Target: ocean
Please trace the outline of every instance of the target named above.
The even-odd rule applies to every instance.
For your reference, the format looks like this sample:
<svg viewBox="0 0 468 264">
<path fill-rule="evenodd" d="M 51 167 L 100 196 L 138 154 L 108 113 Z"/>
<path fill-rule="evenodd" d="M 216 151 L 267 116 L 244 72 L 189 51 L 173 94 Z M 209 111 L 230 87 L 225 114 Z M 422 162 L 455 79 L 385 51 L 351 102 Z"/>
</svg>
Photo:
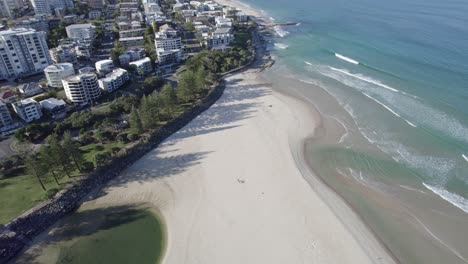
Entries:
<svg viewBox="0 0 468 264">
<path fill-rule="evenodd" d="M 282 0 L 242 0 L 244 4 L 261 10 L 274 22 L 297 22 L 298 26 L 276 27 L 276 35 L 270 39 L 272 53 L 277 63 L 265 74 L 278 89 L 304 98 L 314 104 L 325 119 L 329 119 L 343 127 L 344 133 L 336 142 L 310 139 L 306 141 L 305 154 L 314 172 L 350 204 L 401 263 L 468 263 L 468 2 L 457 0 L 418 0 L 408 1 L 356 0 L 352 1 L 332 0 L 327 1 L 307 0 L 288 1 Z M 317 94 L 325 93 L 333 99 L 325 99 Z"/>
</svg>

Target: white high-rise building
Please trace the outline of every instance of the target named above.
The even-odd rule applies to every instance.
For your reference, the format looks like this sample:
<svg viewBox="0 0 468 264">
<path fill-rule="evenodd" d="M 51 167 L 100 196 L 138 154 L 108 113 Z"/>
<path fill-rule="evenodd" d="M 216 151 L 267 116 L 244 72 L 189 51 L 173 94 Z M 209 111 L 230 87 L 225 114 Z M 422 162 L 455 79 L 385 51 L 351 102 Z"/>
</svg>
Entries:
<svg viewBox="0 0 468 264">
<path fill-rule="evenodd" d="M 44 69 L 44 72 L 48 82 L 48 85 L 55 88 L 59 88 L 63 86 L 62 81 L 64 79 L 69 76 L 74 75 L 74 69 L 72 64 L 70 63 L 57 63 L 59 64 L 54 64 L 49 66 Z"/>
<path fill-rule="evenodd" d="M 14 110 L 20 118 L 29 123 L 30 122 L 34 120 L 39 119 L 42 115 L 40 104 L 33 99 L 32 98 L 28 98 L 14 103 L 13 102 L 12 106 Z"/>
<path fill-rule="evenodd" d="M 52 10 L 54 10 L 57 8 L 62 9 L 71 8 L 75 7 L 72 0 L 30 0 L 33 7 L 36 15 L 43 14 L 47 15 L 51 15 L 52 14 Z"/>
<path fill-rule="evenodd" d="M 31 3 L 34 9 L 35 15 L 44 14 L 48 15 L 51 14 L 51 6 L 49 0 L 31 0 Z"/>
<path fill-rule="evenodd" d="M 182 38 L 177 35 L 177 31 L 173 29 L 173 28 L 166 24 L 162 26 L 161 26 L 159 31 L 155 35 L 155 46 L 156 50 L 158 49 L 162 49 L 166 51 L 169 50 L 182 49 L 182 43 L 181 39 Z"/>
<path fill-rule="evenodd" d="M 82 103 L 91 102 L 97 99 L 101 96 L 101 90 L 99 87 L 98 80 L 96 74 L 92 73 L 86 73 L 82 74 L 70 76 L 62 80 L 66 96 L 71 102 L 76 103 Z"/>
<path fill-rule="evenodd" d="M 182 50 L 183 48 L 181 38 L 177 35 L 177 31 L 167 24 L 161 26 L 159 30 L 155 35 L 155 45 L 156 51 L 160 65 L 176 63 L 182 59 Z"/>
<path fill-rule="evenodd" d="M 12 17 L 13 15 L 13 10 L 15 9 L 19 9 L 23 7 L 23 4 L 21 0 L 0 0 L 0 16 L 3 17 Z"/>
<path fill-rule="evenodd" d="M 129 63 L 129 65 L 133 65 L 137 68 L 136 69 L 137 74 L 141 75 L 145 75 L 153 71 L 152 65 L 151 61 L 149 57 L 145 57 L 145 58 Z"/>
<path fill-rule="evenodd" d="M 113 70 L 112 73 L 106 75 L 106 77 L 98 80 L 100 88 L 105 91 L 108 92 L 112 92 L 116 90 L 122 86 L 125 82 L 129 80 L 129 76 L 127 71 L 123 69 L 119 68 Z"/>
<path fill-rule="evenodd" d="M 67 36 L 72 39 L 78 39 L 78 40 L 82 39 L 89 40 L 93 40 L 95 34 L 96 26 L 95 26 L 91 24 L 72 24 L 74 25 L 67 26 L 66 29 Z"/>
<path fill-rule="evenodd" d="M 0 79 L 5 79 L 19 77 L 34 74 L 40 72 L 52 62 L 46 40 L 46 32 L 36 32 L 35 30 L 22 28 L 17 28 L 3 31 L 0 31 Z"/>
<path fill-rule="evenodd" d="M 110 59 L 105 59 L 107 60 L 102 60 L 98 61 L 95 63 L 95 67 L 98 73 L 107 73 L 111 72 L 114 68 L 114 65 L 112 60 Z"/>
</svg>

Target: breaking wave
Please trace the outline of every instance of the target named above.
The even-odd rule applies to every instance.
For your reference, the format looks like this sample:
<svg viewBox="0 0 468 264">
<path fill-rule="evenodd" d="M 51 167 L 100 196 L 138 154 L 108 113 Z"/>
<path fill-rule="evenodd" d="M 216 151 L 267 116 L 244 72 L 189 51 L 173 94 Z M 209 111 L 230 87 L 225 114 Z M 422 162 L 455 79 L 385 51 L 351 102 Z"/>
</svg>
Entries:
<svg viewBox="0 0 468 264">
<path fill-rule="evenodd" d="M 285 30 L 280 26 L 278 26 L 278 25 L 274 27 L 274 29 L 276 33 L 278 36 L 283 38 L 283 37 L 287 36 L 290 32 L 289 32 Z"/>
<path fill-rule="evenodd" d="M 289 46 L 285 44 L 279 43 L 275 43 L 274 46 L 279 49 L 287 49 Z"/>
<path fill-rule="evenodd" d="M 357 61 L 350 58 L 337 53 L 335 53 L 335 56 L 340 59 L 356 65 L 357 65 L 361 64 Z"/>
<path fill-rule="evenodd" d="M 467 213 L 468 213 L 468 200 L 459 195 L 450 192 L 442 188 L 429 185 L 425 183 L 423 183 L 424 186 L 439 196 L 443 199 L 460 209 Z"/>
<path fill-rule="evenodd" d="M 350 72 L 342 69 L 338 69 L 333 67 L 328 67 L 331 69 L 335 71 L 337 71 L 347 75 L 358 79 L 384 88 L 390 90 L 394 92 L 399 92 L 399 90 L 384 84 L 378 81 L 366 76 L 358 74 L 353 74 Z"/>
</svg>

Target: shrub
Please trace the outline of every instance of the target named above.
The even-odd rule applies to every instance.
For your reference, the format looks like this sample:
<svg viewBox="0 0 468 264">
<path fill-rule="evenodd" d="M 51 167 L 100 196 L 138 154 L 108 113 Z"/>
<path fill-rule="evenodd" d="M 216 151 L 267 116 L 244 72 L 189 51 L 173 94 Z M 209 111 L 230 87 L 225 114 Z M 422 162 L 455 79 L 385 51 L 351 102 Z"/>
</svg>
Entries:
<svg viewBox="0 0 468 264">
<path fill-rule="evenodd" d="M 82 164 L 82 171 L 85 172 L 91 172 L 94 168 L 94 164 L 91 162 L 87 161 L 83 163 Z"/>
<path fill-rule="evenodd" d="M 99 167 L 105 166 L 110 160 L 110 156 L 111 156 L 109 152 L 106 152 L 102 153 L 96 154 L 94 158 L 96 163 L 96 166 Z"/>
<path fill-rule="evenodd" d="M 119 147 L 112 147 L 111 151 L 113 155 L 114 154 L 115 155 L 117 153 L 122 149 Z"/>
</svg>

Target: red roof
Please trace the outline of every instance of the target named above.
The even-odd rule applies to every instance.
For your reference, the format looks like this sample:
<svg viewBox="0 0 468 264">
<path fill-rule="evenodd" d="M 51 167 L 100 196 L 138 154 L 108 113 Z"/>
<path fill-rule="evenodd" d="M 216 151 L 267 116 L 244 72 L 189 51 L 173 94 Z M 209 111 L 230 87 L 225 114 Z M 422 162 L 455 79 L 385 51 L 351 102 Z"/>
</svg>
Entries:
<svg viewBox="0 0 468 264">
<path fill-rule="evenodd" d="M 16 95 L 15 94 L 13 91 L 10 90 L 5 91 L 2 95 L 1 98 L 2 99 L 7 99 Z"/>
</svg>

